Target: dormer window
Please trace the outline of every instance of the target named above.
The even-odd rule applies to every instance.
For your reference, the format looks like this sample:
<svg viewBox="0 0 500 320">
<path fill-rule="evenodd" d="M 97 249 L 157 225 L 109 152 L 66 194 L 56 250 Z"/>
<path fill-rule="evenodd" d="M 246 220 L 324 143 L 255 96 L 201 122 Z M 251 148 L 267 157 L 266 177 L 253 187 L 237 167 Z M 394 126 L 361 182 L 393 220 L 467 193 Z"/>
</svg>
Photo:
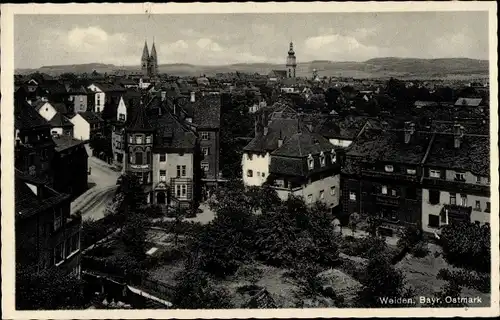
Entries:
<svg viewBox="0 0 500 320">
<path fill-rule="evenodd" d="M 394 171 L 394 167 L 391 165 L 386 165 L 385 167 L 385 171 L 388 172 L 392 172 Z"/>
<path fill-rule="evenodd" d="M 336 154 L 335 150 L 332 149 L 331 154 L 331 160 L 332 164 L 336 163 Z"/>
<path fill-rule="evenodd" d="M 131 134 L 129 137 L 129 143 L 133 143 L 133 137 Z"/>
<path fill-rule="evenodd" d="M 138 135 L 136 137 L 136 143 L 138 144 L 142 144 L 142 136 Z"/>
<path fill-rule="evenodd" d="M 325 165 L 325 156 L 323 152 L 321 152 L 320 157 L 320 163 L 321 167 L 324 167 Z"/>
<path fill-rule="evenodd" d="M 146 142 L 147 144 L 151 144 L 151 136 L 146 136 Z"/>
<path fill-rule="evenodd" d="M 308 161 L 308 165 L 309 169 L 313 169 L 314 167 L 314 160 L 311 154 L 309 154 L 307 161 Z"/>
</svg>

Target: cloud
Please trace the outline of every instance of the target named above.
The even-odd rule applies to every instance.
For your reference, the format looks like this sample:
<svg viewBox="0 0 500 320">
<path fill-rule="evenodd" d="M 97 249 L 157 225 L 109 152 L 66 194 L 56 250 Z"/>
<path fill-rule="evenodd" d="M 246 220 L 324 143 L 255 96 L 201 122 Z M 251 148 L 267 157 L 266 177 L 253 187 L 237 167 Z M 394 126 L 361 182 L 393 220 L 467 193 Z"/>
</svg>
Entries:
<svg viewBox="0 0 500 320">
<path fill-rule="evenodd" d="M 317 58 L 332 60 L 341 59 L 353 60 L 369 58 L 374 56 L 378 56 L 380 51 L 378 47 L 364 45 L 355 38 L 350 36 L 345 36 L 337 34 L 330 34 L 328 35 L 318 36 L 307 38 L 304 43 L 305 49 L 304 51 Z"/>
<path fill-rule="evenodd" d="M 118 48 L 126 44 L 128 39 L 126 34 L 122 33 L 109 34 L 101 28 L 97 27 L 78 28 L 78 27 L 69 31 L 66 36 L 66 41 L 70 48 L 77 50 L 88 52 L 96 52 L 105 48 Z"/>
<path fill-rule="evenodd" d="M 198 47 L 202 49 L 211 51 L 218 52 L 222 51 L 223 49 L 218 43 L 208 38 L 200 38 L 196 43 Z"/>
</svg>

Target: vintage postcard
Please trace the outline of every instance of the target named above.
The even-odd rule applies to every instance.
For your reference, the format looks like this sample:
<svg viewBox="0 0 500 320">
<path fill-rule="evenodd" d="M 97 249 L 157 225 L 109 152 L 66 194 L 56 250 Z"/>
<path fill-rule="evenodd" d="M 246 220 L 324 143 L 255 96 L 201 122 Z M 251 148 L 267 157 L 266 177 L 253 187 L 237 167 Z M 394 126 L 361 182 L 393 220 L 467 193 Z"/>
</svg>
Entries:
<svg viewBox="0 0 500 320">
<path fill-rule="evenodd" d="M 498 160 L 497 7 L 495 2 L 453 2 L 160 4 L 6 4 L 1 6 L 1 120 L 2 314 L 9 319 L 265 318 L 499 316 Z"/>
</svg>

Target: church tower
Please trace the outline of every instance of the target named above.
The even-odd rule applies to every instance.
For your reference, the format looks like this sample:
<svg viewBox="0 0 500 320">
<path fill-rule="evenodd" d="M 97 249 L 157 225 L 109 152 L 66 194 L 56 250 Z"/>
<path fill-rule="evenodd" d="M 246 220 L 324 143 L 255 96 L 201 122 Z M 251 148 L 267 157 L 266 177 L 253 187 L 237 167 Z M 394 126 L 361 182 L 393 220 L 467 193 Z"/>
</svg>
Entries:
<svg viewBox="0 0 500 320">
<path fill-rule="evenodd" d="M 288 55 L 286 63 L 287 75 L 288 78 L 295 78 L 296 76 L 296 60 L 295 53 L 293 47 L 293 42 L 290 42 L 290 46 L 289 48 Z"/>
<path fill-rule="evenodd" d="M 143 74 L 144 75 L 148 75 L 149 63 L 149 52 L 147 44 L 147 40 L 144 45 L 143 51 L 141 59 L 141 70 Z"/>
<path fill-rule="evenodd" d="M 152 77 L 156 77 L 158 73 L 158 65 L 157 54 L 155 46 L 155 44 L 153 41 L 153 47 L 152 45 L 151 53 L 149 59 L 149 76 Z"/>
</svg>

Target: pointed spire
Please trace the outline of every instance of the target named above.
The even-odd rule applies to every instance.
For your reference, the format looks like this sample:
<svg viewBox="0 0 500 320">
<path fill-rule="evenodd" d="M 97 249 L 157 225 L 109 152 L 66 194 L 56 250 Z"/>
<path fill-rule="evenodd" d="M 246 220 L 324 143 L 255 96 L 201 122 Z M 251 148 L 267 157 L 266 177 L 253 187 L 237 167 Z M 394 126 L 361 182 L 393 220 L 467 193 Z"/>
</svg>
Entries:
<svg viewBox="0 0 500 320">
<path fill-rule="evenodd" d="M 153 129 L 146 114 L 146 109 L 143 102 L 143 97 L 141 97 L 139 106 L 135 109 L 133 113 L 134 113 L 132 118 L 129 124 L 128 129 L 130 131 L 149 131 Z"/>
<path fill-rule="evenodd" d="M 149 59 L 149 52 L 147 44 L 147 40 L 146 40 L 144 45 L 142 57 L 142 58 L 140 59 L 145 60 Z"/>
<path fill-rule="evenodd" d="M 150 57 L 156 61 L 157 59 L 157 54 L 154 41 L 153 40 L 152 50 L 151 48 L 151 53 Z"/>
</svg>

